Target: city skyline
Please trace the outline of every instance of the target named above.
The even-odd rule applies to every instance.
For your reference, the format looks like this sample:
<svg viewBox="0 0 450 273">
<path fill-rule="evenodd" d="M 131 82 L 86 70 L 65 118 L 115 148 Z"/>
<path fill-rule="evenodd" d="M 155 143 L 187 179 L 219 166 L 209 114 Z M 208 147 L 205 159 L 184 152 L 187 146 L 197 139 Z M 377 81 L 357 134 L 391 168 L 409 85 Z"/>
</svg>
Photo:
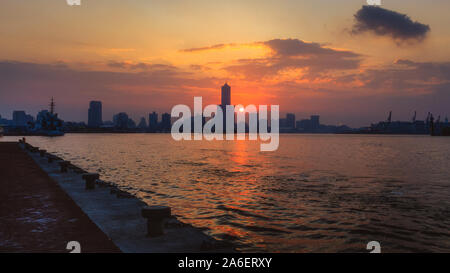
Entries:
<svg viewBox="0 0 450 273">
<path fill-rule="evenodd" d="M 113 113 L 111 119 L 103 120 L 103 106 L 102 101 L 96 100 L 89 101 L 86 120 L 71 120 L 65 122 L 85 123 L 87 127 L 94 128 L 98 128 L 104 125 L 108 126 L 113 125 L 117 126 L 117 120 L 125 119 L 120 123 L 126 123 L 126 126 L 121 125 L 117 127 L 128 128 L 141 128 L 143 123 L 148 124 L 143 126 L 151 131 L 155 131 L 159 124 L 164 123 L 163 128 L 168 131 L 167 118 L 168 112 L 161 112 L 149 111 L 146 115 L 140 116 L 130 117 L 126 111 L 121 111 Z M 296 119 L 296 112 L 284 112 L 285 118 L 280 118 L 280 128 L 289 131 L 290 129 L 307 128 L 313 131 L 318 131 L 320 124 L 320 114 L 303 115 L 301 119 Z M 34 121 L 33 115 L 28 114 L 23 110 L 13 110 L 11 120 L 14 125 L 19 126 L 23 126 L 29 121 Z M 217 105 L 223 108 L 227 105 L 233 105 L 231 102 L 231 86 L 226 82 L 220 89 L 220 101 Z M 362 128 L 372 126 L 385 120 L 380 120 L 354 128 Z M 327 126 L 343 126 L 352 129 L 345 122 L 337 124 L 330 124 Z M 414 116 L 411 121 L 422 120 L 417 115 L 417 111 L 414 111 Z M 426 117 L 421 121 L 427 121 L 430 117 L 431 112 L 429 110 Z M 447 123 L 448 119 L 447 115 L 443 115 L 441 120 Z M 392 115 L 392 110 L 390 110 L 388 119 L 391 123 Z M 0 113 L 0 121 L 8 121 Z M 409 122 L 409 119 L 403 120 L 398 119 L 394 121 L 405 122 Z M 162 114 L 160 121 L 158 118 L 158 113 Z M 52 109 L 55 107 L 52 96 Z M 48 110 L 42 109 L 36 116 L 41 112 Z M 439 114 L 435 116 L 442 117 Z M 236 102 L 234 105 L 240 104 Z"/>
<path fill-rule="evenodd" d="M 421 113 L 415 110 L 411 110 L 406 114 L 401 115 L 397 115 L 394 110 L 395 121 L 409 121 L 413 115 L 416 115 L 418 119 L 422 120 L 426 119 L 428 113 L 433 111 L 425 111 Z M 14 112 L 25 112 L 26 116 L 36 117 L 40 111 L 46 110 L 44 106 L 41 109 L 36 111 L 35 113 L 22 108 L 17 108 L 23 110 L 12 110 L 9 115 L 7 112 L 6 114 L 0 112 L 0 119 L 13 120 L 14 118 Z M 320 113 L 309 113 L 301 112 L 301 114 L 297 114 L 299 112 L 293 111 L 280 111 L 281 116 L 292 114 L 298 118 L 308 118 L 312 116 L 320 116 L 326 120 L 330 119 L 326 116 L 324 116 Z M 140 120 L 141 118 L 146 117 L 146 122 L 150 121 L 147 117 L 153 113 L 160 114 L 171 112 L 167 110 L 158 111 L 155 109 L 140 115 L 141 114 L 130 115 L 130 117 L 135 122 Z M 384 119 L 389 112 L 393 112 L 390 110 L 386 112 L 381 112 L 378 118 L 368 122 L 367 124 L 363 124 L 360 126 L 349 126 L 355 128 L 369 126 L 370 124 L 378 122 Z M 89 101 L 87 104 L 85 118 L 80 120 L 67 120 L 62 117 L 62 119 L 68 122 L 84 122 L 87 126 L 89 123 Z M 110 117 L 101 121 L 106 122 L 113 122 L 114 116 L 119 113 L 124 112 L 128 114 L 130 111 L 123 110 L 119 110 L 107 115 Z M 350 123 L 345 123 L 347 121 L 343 120 L 337 123 L 327 122 L 327 124 L 334 125 L 350 125 Z M 443 120 L 449 117 L 444 114 L 436 113 L 436 116 L 441 116 Z M 101 101 L 95 100 L 97 103 L 97 101 L 101 103 Z M 110 111 L 107 112 L 111 113 Z"/>
<path fill-rule="evenodd" d="M 389 115 L 387 119 L 356 128 L 352 128 L 344 124 L 333 125 L 320 123 L 320 115 L 310 115 L 309 118 L 297 119 L 295 113 L 286 113 L 284 118 L 280 116 L 279 123 L 280 132 L 285 133 L 385 133 L 414 134 L 425 134 L 434 133 L 433 128 L 433 121 L 436 121 L 437 130 L 440 133 L 441 128 L 448 126 L 448 117 L 439 115 L 435 118 L 431 112 L 428 112 L 426 118 L 422 120 L 417 118 L 417 111 L 414 111 L 414 115 L 411 120 L 402 121 L 392 119 L 392 111 L 389 111 Z M 71 131 L 77 131 L 87 129 L 97 129 L 118 131 L 129 130 L 138 130 L 141 132 L 170 132 L 172 123 L 176 117 L 172 117 L 169 113 L 165 112 L 161 114 L 161 122 L 158 118 L 158 114 L 155 111 L 148 113 L 148 122 L 145 116 L 135 119 L 131 117 L 125 112 L 120 112 L 113 115 L 111 120 L 103 120 L 103 109 L 101 100 L 89 101 L 88 116 L 88 120 L 87 124 L 83 121 L 66 121 L 66 130 Z M 35 128 L 34 117 L 21 110 L 13 110 L 13 120 L 4 119 L 0 114 L 0 125 L 12 126 L 12 129 L 29 127 L 29 129 Z M 231 86 L 226 82 L 220 89 L 220 104 L 215 104 L 224 110 L 227 105 L 238 105 L 239 103 L 233 104 L 231 100 Z M 50 112 L 56 114 L 54 98 L 52 96 L 50 105 Z M 46 115 L 49 111 L 47 110 L 41 110 L 36 117 L 36 121 L 42 120 L 41 115 Z M 202 124 L 205 125 L 205 117 L 202 117 Z M 224 115 L 223 123 L 225 124 L 226 120 Z M 248 120 L 245 120 L 246 126 L 248 126 Z M 195 115 L 191 115 L 192 121 Z"/>
</svg>

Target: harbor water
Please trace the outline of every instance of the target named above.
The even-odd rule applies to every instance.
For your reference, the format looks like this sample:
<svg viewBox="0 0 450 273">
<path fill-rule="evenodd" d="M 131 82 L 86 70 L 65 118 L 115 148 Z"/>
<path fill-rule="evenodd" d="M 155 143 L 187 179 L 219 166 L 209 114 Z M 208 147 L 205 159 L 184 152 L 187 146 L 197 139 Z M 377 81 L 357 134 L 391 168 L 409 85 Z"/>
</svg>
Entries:
<svg viewBox="0 0 450 273">
<path fill-rule="evenodd" d="M 56 154 L 87 170 L 100 173 L 102 179 L 116 183 L 125 190 L 137 195 L 149 204 L 169 205 L 180 220 L 193 224 L 218 239 L 233 243 L 241 252 L 367 252 L 366 246 L 369 241 L 379 241 L 382 252 L 450 251 L 450 139 L 446 137 L 378 135 L 281 135 L 279 150 L 272 152 L 261 152 L 259 141 L 174 141 L 169 134 L 67 134 L 61 137 L 26 137 L 29 143 Z M 15 141 L 19 137 L 2 137 L 0 141 Z"/>
</svg>

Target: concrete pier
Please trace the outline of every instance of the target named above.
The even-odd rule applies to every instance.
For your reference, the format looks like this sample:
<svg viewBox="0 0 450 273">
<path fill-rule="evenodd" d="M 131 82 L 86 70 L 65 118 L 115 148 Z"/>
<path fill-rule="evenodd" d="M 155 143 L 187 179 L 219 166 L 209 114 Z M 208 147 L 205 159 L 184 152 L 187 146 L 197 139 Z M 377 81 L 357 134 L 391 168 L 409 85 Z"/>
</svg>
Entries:
<svg viewBox="0 0 450 273">
<path fill-rule="evenodd" d="M 76 241 L 80 243 L 82 252 L 121 252 L 114 244 L 89 218 L 59 186 L 56 182 L 49 177 L 17 143 L 5 142 L 0 142 L 0 167 L 1 171 L 0 184 L 0 230 L 0 252 L 18 252 L 22 253 L 51 252 L 68 253 L 67 244 L 71 241 Z M 38 153 L 33 155 L 45 161 Z"/>
<path fill-rule="evenodd" d="M 41 157 L 37 154 L 28 152 L 30 156 L 72 199 L 83 211 L 112 241 L 123 252 L 131 252 L 144 253 L 161 252 L 165 253 L 172 252 L 184 253 L 193 252 L 236 252 L 230 247 L 205 234 L 200 230 L 188 224 L 183 223 L 171 215 L 170 208 L 164 207 L 150 207 L 145 203 L 129 193 L 123 191 L 112 183 L 99 180 L 95 174 L 89 174 L 80 168 L 69 163 L 65 172 L 61 172 L 61 162 L 54 161 L 49 163 L 47 159 Z"/>
</svg>

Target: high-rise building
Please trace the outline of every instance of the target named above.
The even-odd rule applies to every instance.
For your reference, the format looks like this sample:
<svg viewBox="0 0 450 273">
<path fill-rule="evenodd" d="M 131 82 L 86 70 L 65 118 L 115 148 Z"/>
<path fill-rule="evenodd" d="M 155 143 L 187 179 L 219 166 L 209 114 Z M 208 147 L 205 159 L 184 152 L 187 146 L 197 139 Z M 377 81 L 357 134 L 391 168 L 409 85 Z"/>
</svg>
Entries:
<svg viewBox="0 0 450 273">
<path fill-rule="evenodd" d="M 158 114 L 155 112 L 149 114 L 149 129 L 151 132 L 155 132 L 157 130 L 158 126 Z"/>
<path fill-rule="evenodd" d="M 221 104 L 224 108 L 227 105 L 231 105 L 231 88 L 226 82 L 225 85 L 222 86 L 221 91 Z"/>
<path fill-rule="evenodd" d="M 311 128 L 312 130 L 316 130 L 319 129 L 320 125 L 320 120 L 319 122 L 320 116 L 318 115 L 313 115 L 310 117 L 311 123 Z"/>
<path fill-rule="evenodd" d="M 26 111 L 13 111 L 13 122 L 14 126 L 26 126 L 27 124 L 27 116 L 25 112 Z"/>
<path fill-rule="evenodd" d="M 10 121 L 6 119 L 1 117 L 1 114 L 0 116 L 0 125 L 6 125 L 10 124 Z"/>
<path fill-rule="evenodd" d="M 287 113 L 286 118 L 286 124 L 288 128 L 294 129 L 296 124 L 295 125 L 296 120 L 295 118 L 295 114 L 289 113 Z"/>
<path fill-rule="evenodd" d="M 102 124 L 102 105 L 101 101 L 92 101 L 91 100 L 90 105 L 88 112 L 88 127 L 97 128 L 101 126 Z"/>
<path fill-rule="evenodd" d="M 164 131 L 168 132 L 171 131 L 171 115 L 167 113 L 166 113 L 162 114 L 161 130 Z"/>
<path fill-rule="evenodd" d="M 123 112 L 117 114 L 113 116 L 114 127 L 121 129 L 127 129 L 129 126 L 129 118 L 127 114 Z"/>
<path fill-rule="evenodd" d="M 284 132 L 284 133 L 288 132 L 292 132 L 296 127 L 295 118 L 295 114 L 290 113 L 286 113 L 286 118 L 283 118 L 279 119 L 279 126 L 280 132 Z"/>
</svg>

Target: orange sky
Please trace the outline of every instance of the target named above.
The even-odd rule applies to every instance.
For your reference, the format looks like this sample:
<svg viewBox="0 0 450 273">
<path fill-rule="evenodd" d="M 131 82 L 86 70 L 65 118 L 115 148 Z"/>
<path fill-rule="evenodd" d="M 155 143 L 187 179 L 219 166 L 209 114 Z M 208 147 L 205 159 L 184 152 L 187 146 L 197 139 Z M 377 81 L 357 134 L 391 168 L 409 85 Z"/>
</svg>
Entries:
<svg viewBox="0 0 450 273">
<path fill-rule="evenodd" d="M 226 81 L 232 86 L 232 104 L 280 104 L 281 113 L 294 112 L 300 118 L 319 113 L 325 122 L 333 124 L 346 123 L 357 126 L 383 119 L 387 111 L 394 108 L 398 118 L 407 118 L 416 110 L 423 115 L 432 109 L 447 116 L 450 56 L 450 19 L 446 14 L 450 7 L 450 1 L 383 1 L 383 8 L 406 14 L 415 20 L 431 27 L 425 39 L 418 42 L 400 44 L 387 35 L 375 35 L 371 33 L 351 34 L 355 14 L 366 1 L 264 1 L 240 0 L 214 1 L 82 0 L 81 7 L 70 7 L 62 0 L 27 1 L 23 0 L 4 0 L 0 12 L 0 68 L 4 75 L 0 77 L 0 115 L 10 117 L 12 109 L 24 109 L 33 114 L 45 107 L 49 96 L 55 96 L 61 117 L 67 120 L 86 120 L 88 101 L 94 99 L 103 101 L 106 120 L 119 111 L 128 111 L 136 120 L 154 110 L 169 112 L 172 106 L 179 103 L 192 104 L 194 94 L 204 96 L 204 103 L 218 103 L 220 86 Z"/>
</svg>

